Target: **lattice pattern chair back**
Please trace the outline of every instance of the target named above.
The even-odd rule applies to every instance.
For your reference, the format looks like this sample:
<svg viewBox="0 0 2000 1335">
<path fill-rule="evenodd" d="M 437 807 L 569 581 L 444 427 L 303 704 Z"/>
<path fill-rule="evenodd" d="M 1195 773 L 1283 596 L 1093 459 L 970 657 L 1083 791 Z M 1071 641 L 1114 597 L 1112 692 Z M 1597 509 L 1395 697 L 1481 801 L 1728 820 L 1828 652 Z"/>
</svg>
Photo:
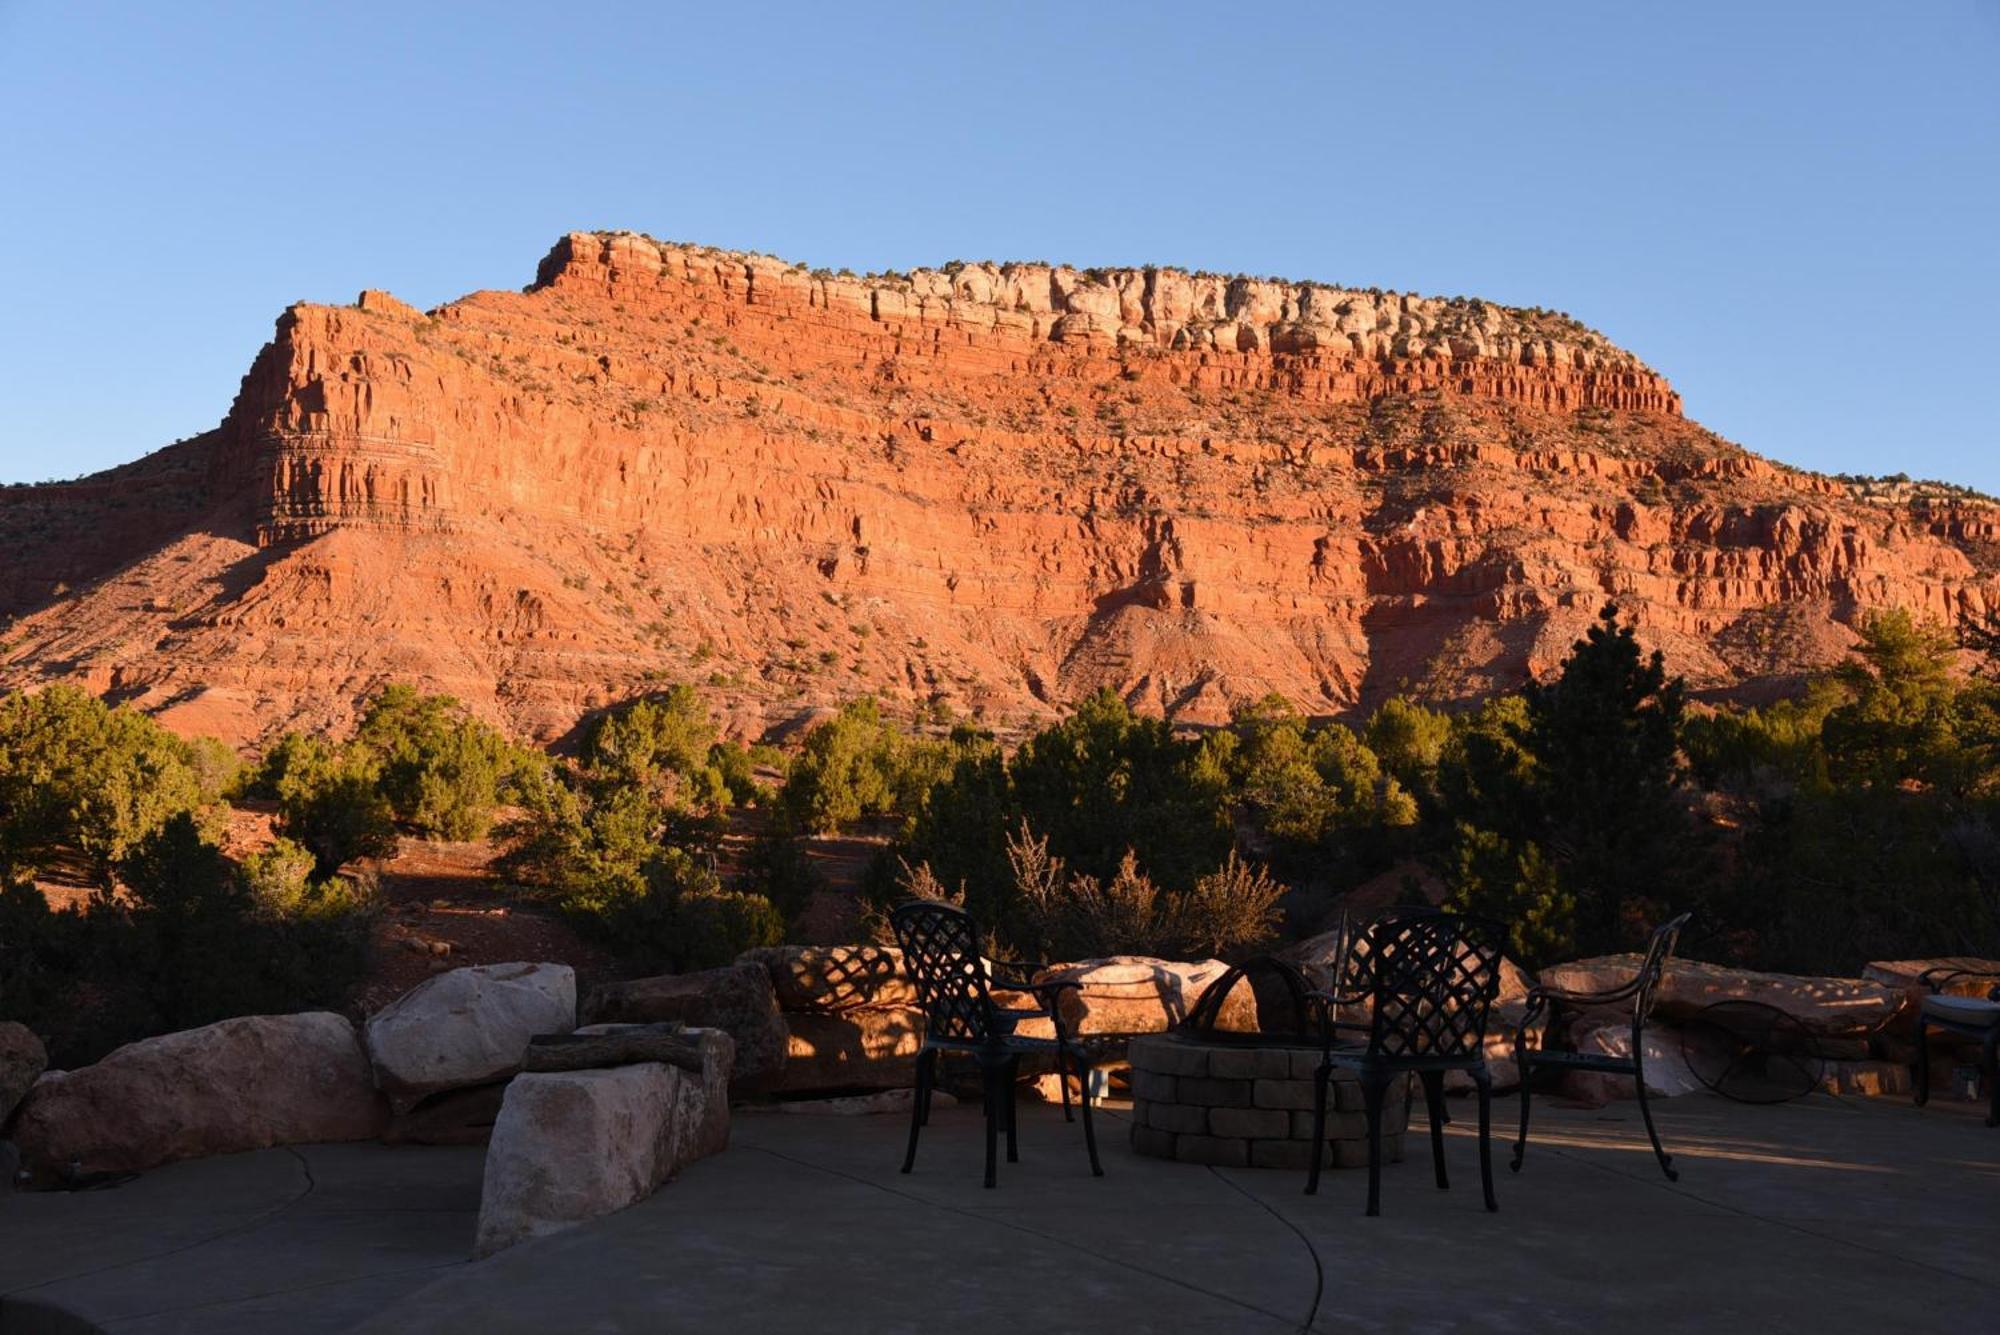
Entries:
<svg viewBox="0 0 2000 1335">
<path fill-rule="evenodd" d="M 1486 919 L 1451 913 L 1392 914 L 1370 925 L 1359 943 L 1373 1009 L 1369 1043 L 1370 1054 L 1419 1058 L 1479 1058 L 1490 1006 L 1499 989 L 1501 953 L 1493 943 L 1504 935 Z"/>
<path fill-rule="evenodd" d="M 1382 925 L 1396 920 L 1421 916 L 1436 916 L 1443 911 L 1429 906 L 1394 906 L 1352 921 L 1344 917 L 1340 929 L 1344 936 L 1337 966 L 1334 990 L 1345 995 L 1365 995 L 1370 990 L 1372 977 L 1369 961 L 1373 947 L 1372 934 Z"/>
<path fill-rule="evenodd" d="M 891 914 L 892 927 L 904 954 L 904 965 L 918 991 L 927 1019 L 929 1038 L 984 1043 L 997 1035 L 987 973 L 971 920 L 961 908 L 935 901 L 917 901 L 897 907 Z"/>
<path fill-rule="evenodd" d="M 1674 955 L 1679 937 L 1692 916 L 1692 912 L 1684 913 L 1655 929 L 1651 936 L 1640 970 L 1635 979 L 1634 1024 L 1642 1027 L 1649 1019 L 1657 990 L 1668 962 Z"/>
</svg>

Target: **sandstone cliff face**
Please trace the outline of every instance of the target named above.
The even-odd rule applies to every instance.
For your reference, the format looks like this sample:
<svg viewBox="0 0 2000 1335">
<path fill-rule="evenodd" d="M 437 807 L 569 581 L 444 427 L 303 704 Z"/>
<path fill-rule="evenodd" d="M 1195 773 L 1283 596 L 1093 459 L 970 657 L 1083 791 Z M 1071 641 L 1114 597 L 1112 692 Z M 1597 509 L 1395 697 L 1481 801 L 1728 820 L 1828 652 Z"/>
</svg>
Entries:
<svg viewBox="0 0 2000 1335">
<path fill-rule="evenodd" d="M 1766 463 L 1690 424 L 1661 376 L 1566 317 L 1487 305 L 1163 271 L 972 265 L 867 280 L 625 234 L 576 234 L 557 244 L 525 293 L 480 292 L 427 314 L 371 291 L 354 306 L 288 310 L 219 430 L 117 471 L 63 487 L 0 489 L 0 533 L 14 559 L 0 577 L 2 685 L 72 677 L 187 727 L 254 741 L 285 725 L 340 725 L 358 697 L 393 679 L 450 691 L 521 731 L 559 737 L 584 713 L 673 680 L 703 681 L 747 731 L 866 690 L 1016 723 L 1109 684 L 1145 708 L 1204 723 L 1272 688 L 1319 714 L 1365 709 L 1396 690 L 1465 700 L 1552 664 L 1607 597 L 1619 599 L 1680 672 L 1717 691 L 1764 691 L 1839 658 L 1867 610 L 1897 604 L 1946 622 L 2000 609 L 2000 508 L 1973 500 L 1864 501 L 1839 482 Z"/>
</svg>

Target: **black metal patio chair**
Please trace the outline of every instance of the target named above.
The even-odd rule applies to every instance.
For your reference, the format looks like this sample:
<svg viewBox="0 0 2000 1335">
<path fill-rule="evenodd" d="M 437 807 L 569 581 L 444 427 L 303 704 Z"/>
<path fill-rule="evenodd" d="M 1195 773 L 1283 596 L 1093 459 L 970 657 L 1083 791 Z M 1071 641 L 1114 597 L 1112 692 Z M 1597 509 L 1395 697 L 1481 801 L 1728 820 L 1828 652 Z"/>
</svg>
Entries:
<svg viewBox="0 0 2000 1335">
<path fill-rule="evenodd" d="M 1654 929 L 1639 967 L 1627 983 L 1594 991 L 1568 991 L 1539 984 L 1530 990 L 1516 1036 L 1515 1051 L 1521 1091 L 1520 1129 L 1509 1167 L 1519 1173 L 1524 1160 L 1529 1129 L 1533 1076 L 1540 1070 L 1555 1069 L 1629 1076 L 1634 1080 L 1642 1118 L 1661 1169 L 1671 1182 L 1679 1179 L 1671 1156 L 1663 1148 L 1650 1109 L 1644 1076 L 1644 1029 L 1652 1010 L 1657 987 L 1691 913 L 1685 913 Z M 1632 1007 L 1629 1057 L 1530 1045 L 1534 1026 L 1546 1014 L 1548 1036 L 1562 1033 L 1565 1011 L 1572 1014 L 1586 1008 L 1612 1006 L 1629 1001 Z"/>
<path fill-rule="evenodd" d="M 1918 980 L 1928 991 L 1921 997 L 1917 1026 L 1914 1078 L 1916 1105 L 1922 1106 L 1928 1102 L 1930 1079 L 1928 1038 L 1931 1028 L 1959 1038 L 1975 1041 L 1981 1045 L 1981 1069 L 1990 1100 L 1986 1126 L 2000 1126 L 2000 980 L 1989 987 L 1985 998 L 1945 993 L 1943 988 L 1960 979 L 2000 979 L 2000 970 L 1971 969 L 1945 965 L 1923 971 Z"/>
<path fill-rule="evenodd" d="M 982 957 L 971 918 L 961 909 L 938 901 L 914 901 L 894 909 L 889 918 L 926 1017 L 926 1032 L 918 1057 L 909 1141 L 901 1172 L 912 1172 L 920 1130 L 928 1122 L 939 1057 L 946 1054 L 970 1057 L 980 1070 L 985 1116 L 985 1187 L 997 1184 L 996 1144 L 1000 1130 L 1005 1132 L 1007 1162 L 1018 1162 L 1015 1096 L 1020 1063 L 1024 1056 L 1045 1055 L 1053 1058 L 1060 1083 L 1065 1121 L 1073 1121 L 1067 1081 L 1072 1073 L 1078 1079 L 1085 1143 L 1093 1175 L 1103 1176 L 1095 1140 L 1089 1093 L 1089 1061 L 1070 1034 L 1057 1004 L 1061 991 L 1079 987 L 1075 982 L 1035 983 L 1030 976 L 1039 966 L 990 962 Z M 994 985 L 1032 995 L 1042 1004 L 1032 1007 L 1000 1006 L 991 995 Z M 1015 1032 L 1023 1019 L 1048 1018 L 1054 1038 L 1028 1037 Z"/>
<path fill-rule="evenodd" d="M 1485 1026 L 1499 988 L 1502 932 L 1489 920 L 1453 913 L 1424 911 L 1391 913 L 1373 921 L 1357 938 L 1341 976 L 1363 978 L 1366 987 L 1355 992 L 1317 992 L 1324 1046 L 1315 1075 L 1315 1152 L 1308 1171 L 1307 1194 L 1317 1193 L 1324 1157 L 1329 1086 L 1336 1071 L 1353 1071 L 1362 1087 L 1369 1143 L 1367 1216 L 1379 1215 L 1383 1104 L 1395 1080 L 1415 1074 L 1423 1086 L 1430 1121 L 1435 1179 L 1439 1189 L 1449 1188 L 1443 1144 L 1445 1072 L 1462 1069 L 1472 1077 L 1478 1096 L 1480 1165 L 1486 1209 L 1496 1211 L 1490 1152 L 1491 1085 L 1484 1054 Z M 1338 1009 L 1365 1001 L 1371 1006 L 1365 1045 L 1341 1045 L 1335 1020 Z"/>
</svg>

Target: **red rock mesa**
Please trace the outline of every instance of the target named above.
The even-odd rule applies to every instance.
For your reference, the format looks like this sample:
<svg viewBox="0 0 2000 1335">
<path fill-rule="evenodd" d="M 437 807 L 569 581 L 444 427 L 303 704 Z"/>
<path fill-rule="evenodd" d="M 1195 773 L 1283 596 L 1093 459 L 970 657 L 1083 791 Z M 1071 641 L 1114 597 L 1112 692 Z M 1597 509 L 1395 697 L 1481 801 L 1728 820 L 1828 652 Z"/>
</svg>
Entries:
<svg viewBox="0 0 2000 1335">
<path fill-rule="evenodd" d="M 1663 377 L 1566 316 L 1536 310 L 1170 270 L 975 264 L 863 278 L 619 232 L 563 238 L 523 292 L 479 292 L 425 314 L 377 291 L 349 306 L 288 309 L 218 429 L 80 482 L 0 489 L 0 686 L 72 679 L 182 727 L 253 743 L 286 726 L 341 726 L 359 698 L 394 679 L 452 693 L 524 734 L 553 739 L 591 710 L 676 680 L 701 683 L 746 731 L 864 691 L 1017 724 L 1110 685 L 1145 709 L 1204 723 L 1271 689 L 1318 715 L 1365 710 L 1396 691 L 1464 701 L 1552 664 L 1608 597 L 1699 687 L 1756 695 L 1840 658 L 1869 610 L 1898 604 L 1945 623 L 2000 610 L 2000 506 L 1933 488 L 1866 488 L 1768 463 L 1692 424 Z"/>
</svg>

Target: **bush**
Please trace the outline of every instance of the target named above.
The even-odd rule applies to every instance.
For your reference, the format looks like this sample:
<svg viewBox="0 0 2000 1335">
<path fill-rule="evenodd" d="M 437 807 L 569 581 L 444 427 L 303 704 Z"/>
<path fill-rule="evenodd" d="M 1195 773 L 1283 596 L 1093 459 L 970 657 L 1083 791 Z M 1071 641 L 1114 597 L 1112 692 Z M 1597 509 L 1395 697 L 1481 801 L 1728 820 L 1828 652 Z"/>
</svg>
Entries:
<svg viewBox="0 0 2000 1335">
<path fill-rule="evenodd" d="M 1128 953 L 1170 957 L 1206 956 L 1260 943 L 1272 935 L 1278 917 L 1277 904 L 1284 887 L 1231 852 L 1219 869 L 1197 879 L 1191 889 L 1181 892 L 1165 891 L 1139 869 L 1136 856 L 1128 850 L 1108 880 L 1074 871 L 1025 825 L 1007 843 L 1026 939 L 1040 958 L 1072 960 Z M 926 886 L 937 882 L 927 866 L 918 874 Z"/>
<path fill-rule="evenodd" d="M 1357 852 L 1352 835 L 1416 823 L 1417 802 L 1395 777 L 1386 774 L 1373 751 L 1350 730 L 1336 723 L 1312 729 L 1284 697 L 1273 694 L 1237 712 L 1232 730 L 1214 736 L 1210 747 L 1230 788 L 1239 813 L 1289 849 L 1294 857 L 1341 858 Z"/>
<path fill-rule="evenodd" d="M 1220 863 L 1231 844 L 1226 793 L 1218 776 L 1203 764 L 1200 744 L 1177 738 L 1165 720 L 1140 718 L 1114 693 L 1106 689 L 1085 700 L 1070 717 L 1026 740 L 1007 765 L 1020 817 L 1049 840 L 1051 848 L 1081 872 L 1103 879 L 1114 876 L 1126 849 L 1166 883 L 1185 885 Z"/>
<path fill-rule="evenodd" d="M 636 893 L 645 863 L 666 833 L 667 811 L 637 784 L 595 777 L 577 766 L 554 763 L 539 765 L 523 783 L 522 816 L 505 831 L 515 842 L 500 861 L 503 872 L 567 911 L 584 914 L 599 912 L 607 903 Z"/>
<path fill-rule="evenodd" d="M 815 895 L 826 886 L 824 878 L 817 872 L 798 840 L 780 832 L 774 832 L 759 839 L 752 850 L 751 876 L 760 893 L 771 902 L 788 924 L 796 922 L 809 907 Z"/>
<path fill-rule="evenodd" d="M 730 802 L 739 806 L 757 805 L 770 799 L 770 794 L 756 778 L 756 769 L 760 766 L 783 769 L 783 756 L 774 748 L 766 746 L 750 747 L 732 739 L 715 742 L 709 749 L 707 763 L 719 776 Z"/>
<path fill-rule="evenodd" d="M 903 854 L 910 863 L 924 865 L 946 884 L 962 886 L 968 909 L 1006 938 L 1032 932 L 1022 921 L 1008 837 L 1025 822 L 1067 868 L 1100 884 L 1116 881 L 1125 851 L 1168 885 L 1187 886 L 1219 864 L 1230 847 L 1226 777 L 1202 744 L 1176 737 L 1165 721 L 1140 718 L 1114 692 L 1102 691 L 1083 702 L 1072 716 L 1026 739 L 1011 757 L 1004 757 L 990 736 L 958 730 L 931 772 L 938 776 L 912 814 Z"/>
<path fill-rule="evenodd" d="M 216 737 L 200 736 L 187 740 L 188 760 L 204 805 L 220 803 L 237 796 L 247 769 L 239 754 Z"/>
<path fill-rule="evenodd" d="M 506 831 L 516 842 L 502 860 L 504 872 L 575 919 L 580 928 L 604 941 L 631 967 L 647 970 L 701 968 L 732 959 L 744 949 L 781 940 L 784 917 L 764 896 L 724 890 L 713 868 L 724 813 L 739 792 L 755 793 L 751 754 L 739 745 L 717 741 L 713 724 L 693 692 L 679 686 L 658 699 L 642 701 L 601 719 L 588 731 L 576 762 L 546 761 L 524 767 L 517 782 L 523 814 Z"/>
<path fill-rule="evenodd" d="M 1856 659 L 1809 689 L 1804 699 L 1760 710 L 1726 711 L 1687 730 L 1698 773 L 1742 813 L 1746 831 L 1718 907 L 1729 926 L 1728 954 L 1768 967 L 1823 973 L 1852 973 L 1869 958 L 1985 953 L 2000 930 L 2000 689 L 1991 682 L 1956 678 L 1950 640 L 1894 611 L 1865 624 Z"/>
<path fill-rule="evenodd" d="M 368 906 L 353 890 L 296 887 L 294 876 L 305 859 L 285 849 L 240 869 L 207 840 L 191 814 L 181 812 L 137 845 L 118 868 L 124 894 L 99 894 L 84 911 L 53 912 L 15 892 L 0 892 L 0 949 L 10 957 L 12 977 L 1 987 L 11 1014 L 50 1038 L 53 1059 L 64 1065 L 88 1063 L 120 1043 L 242 1015 L 344 1007 L 367 966 Z"/>
<path fill-rule="evenodd" d="M 460 703 L 449 696 L 421 694 L 407 685 L 392 685 L 371 701 L 363 715 L 353 745 L 373 759 L 379 785 L 396 818 L 427 838 L 462 840 L 484 837 L 522 762 L 521 754 L 503 734 L 471 717 Z"/>
<path fill-rule="evenodd" d="M 577 884 L 559 902 L 583 930 L 612 948 L 626 965 L 643 972 L 679 972 L 726 964 L 748 948 L 782 942 L 784 919 L 764 896 L 723 889 L 711 862 L 699 854 L 671 846 L 658 849 L 635 871 L 621 865 Z"/>
<path fill-rule="evenodd" d="M 392 857 L 397 847 L 394 809 L 382 789 L 378 757 L 358 746 L 336 747 L 316 738 L 293 733 L 285 735 L 272 749 L 248 786 L 251 791 L 277 801 L 279 830 L 313 854 L 315 877 L 327 878 L 358 857 Z"/>
<path fill-rule="evenodd" d="M 814 834 L 832 833 L 866 816 L 893 813 L 898 793 L 900 734 L 881 718 L 878 704 L 870 697 L 849 702 L 832 718 L 808 733 L 779 796 L 781 810 L 792 829 Z"/>
<path fill-rule="evenodd" d="M 1427 805 L 1436 801 L 1437 777 L 1451 734 L 1451 717 L 1397 696 L 1383 703 L 1367 723 L 1362 739 L 1383 768 L 1402 788 Z"/>
<path fill-rule="evenodd" d="M 667 956 L 669 969 L 696 970 L 727 965 L 748 949 L 779 944 L 784 940 L 784 920 L 768 899 L 756 894 L 718 889 L 683 895 L 673 906 L 671 947 Z"/>
<path fill-rule="evenodd" d="M 1643 655 L 1631 628 L 1619 625 L 1615 607 L 1608 605 L 1551 682 L 1531 683 L 1519 700 L 1492 702 L 1453 731 L 1439 781 L 1455 824 L 1445 857 L 1454 906 L 1509 922 L 1516 936 L 1512 946 L 1535 965 L 1573 949 L 1592 954 L 1631 947 L 1675 902 L 1685 903 L 1710 882 L 1711 867 L 1683 791 L 1679 739 L 1684 709 L 1682 682 L 1667 677 L 1661 654 Z"/>
<path fill-rule="evenodd" d="M 241 863 L 242 880 L 253 902 L 268 911 L 282 915 L 298 911 L 312 899 L 316 860 L 308 850 L 286 838 L 278 838 L 269 849 L 247 855 Z"/>
<path fill-rule="evenodd" d="M 107 705 L 80 689 L 59 683 L 33 694 L 12 694 L 0 700 L 0 870 L 31 871 L 68 851 L 82 856 L 99 880 L 108 883 L 113 866 L 178 813 L 210 814 L 220 793 L 219 776 L 207 769 L 219 744 L 205 744 L 199 751 L 141 714 Z"/>
<path fill-rule="evenodd" d="M 88 949 L 85 917 L 81 912 L 52 910 L 42 892 L 31 883 L 9 879 L 0 873 L 0 1016 L 20 1021 L 45 1037 L 52 1037 L 74 1011 L 73 998 L 81 983 Z"/>
</svg>

